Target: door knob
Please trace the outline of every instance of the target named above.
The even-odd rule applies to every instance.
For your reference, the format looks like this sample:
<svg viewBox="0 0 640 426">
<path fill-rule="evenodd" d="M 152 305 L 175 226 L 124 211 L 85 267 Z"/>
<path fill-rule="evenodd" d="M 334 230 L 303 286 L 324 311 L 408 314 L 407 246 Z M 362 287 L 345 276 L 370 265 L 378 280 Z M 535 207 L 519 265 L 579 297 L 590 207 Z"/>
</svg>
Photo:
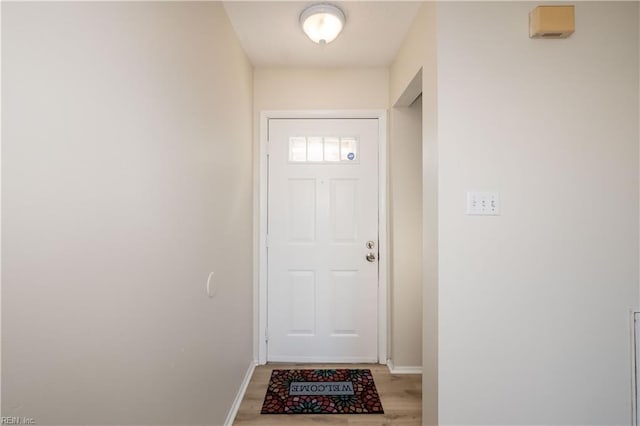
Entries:
<svg viewBox="0 0 640 426">
<path fill-rule="evenodd" d="M 374 262 L 376 258 L 374 253 L 370 252 L 366 255 L 366 260 L 369 262 Z"/>
</svg>

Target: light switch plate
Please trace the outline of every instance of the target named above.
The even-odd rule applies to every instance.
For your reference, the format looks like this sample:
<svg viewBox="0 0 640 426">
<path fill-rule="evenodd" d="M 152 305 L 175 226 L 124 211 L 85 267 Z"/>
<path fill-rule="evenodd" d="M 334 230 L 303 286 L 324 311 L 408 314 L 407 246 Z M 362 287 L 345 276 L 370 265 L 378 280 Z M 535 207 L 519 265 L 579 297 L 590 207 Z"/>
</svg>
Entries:
<svg viewBox="0 0 640 426">
<path fill-rule="evenodd" d="M 497 192 L 467 192 L 467 198 L 466 215 L 499 215 L 500 208 L 499 203 L 499 196 Z"/>
</svg>

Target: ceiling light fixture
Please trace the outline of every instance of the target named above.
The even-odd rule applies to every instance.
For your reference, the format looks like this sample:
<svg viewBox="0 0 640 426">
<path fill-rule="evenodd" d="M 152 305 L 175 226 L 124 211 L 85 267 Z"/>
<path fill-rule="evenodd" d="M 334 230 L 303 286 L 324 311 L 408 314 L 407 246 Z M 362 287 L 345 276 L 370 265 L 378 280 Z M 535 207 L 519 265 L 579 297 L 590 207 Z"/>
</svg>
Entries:
<svg viewBox="0 0 640 426">
<path fill-rule="evenodd" d="M 341 9 L 336 6 L 329 4 L 315 4 L 305 9 L 300 16 L 300 23 L 303 30 L 312 41 L 319 44 L 324 44 L 329 43 L 335 39 L 340 33 L 345 25 L 346 19 L 344 14 Z"/>
</svg>

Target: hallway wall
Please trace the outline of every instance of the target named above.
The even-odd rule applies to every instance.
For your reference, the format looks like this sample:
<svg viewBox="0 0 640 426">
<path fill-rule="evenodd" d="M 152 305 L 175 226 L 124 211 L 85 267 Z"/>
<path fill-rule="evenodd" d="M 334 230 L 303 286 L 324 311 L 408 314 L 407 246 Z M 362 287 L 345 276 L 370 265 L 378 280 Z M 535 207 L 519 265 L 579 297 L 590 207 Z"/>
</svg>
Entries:
<svg viewBox="0 0 640 426">
<path fill-rule="evenodd" d="M 440 419 L 443 424 L 625 424 L 629 423 L 631 362 L 629 311 L 638 301 L 638 3 L 581 2 L 576 4 L 576 33 L 566 40 L 530 40 L 527 33 L 527 15 L 536 3 L 439 4 L 438 11 L 438 80 L 441 205 L 440 302 Z M 464 216 L 464 193 L 469 190 L 499 191 L 503 208 L 499 217 Z M 479 22 L 492 21 L 490 32 Z"/>
<path fill-rule="evenodd" d="M 425 2 L 420 8 L 404 41 L 390 68 L 389 89 L 391 106 L 396 105 L 402 99 L 407 87 L 412 87 L 417 80 L 421 83 L 422 103 L 422 145 L 421 149 L 422 191 L 422 325 L 422 421 L 425 425 L 438 425 L 438 358 L 439 354 L 438 317 L 438 295 L 439 273 L 438 269 L 439 243 L 438 239 L 439 185 L 437 130 L 438 126 L 437 81 L 437 27 L 435 2 Z"/>
<path fill-rule="evenodd" d="M 422 258 L 422 99 L 421 97 L 408 106 L 390 108 L 389 113 L 389 212 L 390 277 L 391 305 L 395 307 L 391 313 L 391 349 L 390 358 L 394 368 L 410 367 L 421 368 L 422 363 Z"/>
<path fill-rule="evenodd" d="M 222 424 L 252 358 L 251 205 L 252 69 L 219 2 L 183 3 L 16 2 L 2 4 L 2 247 L 2 415 L 33 417 L 38 424 Z M 215 271 L 216 297 L 208 298 L 205 285 L 209 271 Z"/>
<path fill-rule="evenodd" d="M 386 109 L 388 105 L 388 70 L 381 68 L 346 69 L 298 68 L 256 68 L 254 72 L 254 108 L 258 123 L 260 110 L 286 109 Z"/>
<path fill-rule="evenodd" d="M 629 309 L 638 305 L 638 3 L 582 2 L 576 3 L 576 33 L 566 40 L 531 40 L 528 36 L 528 14 L 538 3 L 512 2 L 449 2 L 436 5 L 437 50 L 416 30 L 404 44 L 418 60 L 396 60 L 411 69 L 391 73 L 398 85 L 421 67 L 428 76 L 429 61 L 437 58 L 438 246 L 438 415 L 440 424 L 629 424 L 631 380 Z M 472 190 L 500 192 L 501 216 L 477 217 L 465 215 L 465 193 Z"/>
<path fill-rule="evenodd" d="M 259 69 L 254 70 L 254 121 L 259 122 L 261 110 L 312 109 L 389 109 L 389 71 L 385 69 L 292 69 L 288 68 L 272 69 Z M 389 315 L 391 323 L 397 315 L 407 320 L 396 326 L 405 328 L 398 331 L 399 339 L 391 338 L 390 354 L 395 354 L 401 362 L 401 366 L 420 366 L 420 340 L 407 341 L 420 332 L 420 326 L 414 321 L 419 321 L 420 309 L 415 308 L 415 299 L 404 297 L 393 299 L 392 295 Z M 259 129 L 255 128 L 254 150 L 258 151 L 259 141 Z M 392 323 L 390 332 L 395 329 Z"/>
<path fill-rule="evenodd" d="M 260 112 L 270 110 L 294 110 L 347 109 L 386 109 L 388 101 L 387 85 L 388 71 L 382 68 L 366 68 L 358 69 L 340 68 L 255 68 L 253 86 L 254 123 L 260 123 Z M 260 139 L 260 127 L 254 126 L 254 168 L 258 170 Z M 258 299 L 258 266 L 254 263 L 254 298 Z M 259 206 L 259 194 L 254 194 L 254 206 Z M 254 229 L 258 229 L 258 217 L 254 217 Z M 257 188 L 259 176 L 254 175 L 254 184 Z M 254 318 L 254 327 L 258 331 L 258 318 Z M 254 353 L 257 359 L 258 349 L 254 340 Z M 257 239 L 254 246 L 259 247 Z"/>
</svg>

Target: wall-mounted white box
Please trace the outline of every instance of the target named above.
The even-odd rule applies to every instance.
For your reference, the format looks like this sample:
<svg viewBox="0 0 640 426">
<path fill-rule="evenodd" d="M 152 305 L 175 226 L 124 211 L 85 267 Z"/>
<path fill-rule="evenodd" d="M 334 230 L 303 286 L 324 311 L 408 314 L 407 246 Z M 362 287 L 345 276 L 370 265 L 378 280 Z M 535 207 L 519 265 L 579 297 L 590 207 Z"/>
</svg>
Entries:
<svg viewBox="0 0 640 426">
<path fill-rule="evenodd" d="M 468 215 L 499 215 L 499 196 L 497 192 L 467 192 L 466 213 Z"/>
</svg>

